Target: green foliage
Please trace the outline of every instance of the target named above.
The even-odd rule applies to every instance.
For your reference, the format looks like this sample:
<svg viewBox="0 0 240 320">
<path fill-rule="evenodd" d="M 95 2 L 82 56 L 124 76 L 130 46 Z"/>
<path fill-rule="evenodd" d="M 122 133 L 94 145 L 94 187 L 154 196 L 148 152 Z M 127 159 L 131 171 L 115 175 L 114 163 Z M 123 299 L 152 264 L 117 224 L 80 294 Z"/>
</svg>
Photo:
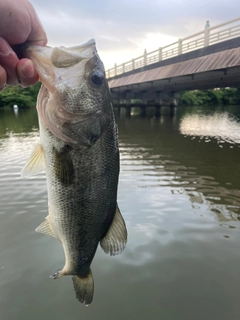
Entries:
<svg viewBox="0 0 240 320">
<path fill-rule="evenodd" d="M 225 104 L 229 105 L 238 104 L 240 103 L 240 88 L 229 88 L 227 89 L 222 89 L 223 93 L 222 103 Z"/>
<path fill-rule="evenodd" d="M 197 104 L 198 102 L 196 95 L 193 91 L 187 91 L 182 93 L 180 99 L 180 103 L 184 105 L 189 105 L 193 106 Z"/>
<path fill-rule="evenodd" d="M 181 93 L 179 104 L 184 105 L 190 106 L 207 105 L 211 104 L 214 105 L 227 105 L 240 104 L 240 88 L 220 88 L 222 89 L 202 90 L 186 91 Z M 0 107 L 11 106 L 11 107 L 16 104 L 20 107 L 31 107 L 36 105 L 37 96 L 41 85 L 40 81 L 33 86 L 27 88 L 23 88 L 20 86 L 10 86 L 5 88 L 0 94 Z"/>
<path fill-rule="evenodd" d="M 12 106 L 17 103 L 18 107 L 31 107 L 36 105 L 37 95 L 41 84 L 39 83 L 34 84 L 36 85 L 26 88 L 24 88 L 19 85 L 17 86 L 9 86 L 5 88 L 1 93 L 0 91 L 0 107 L 11 106 Z"/>
<path fill-rule="evenodd" d="M 240 88 L 220 88 L 222 89 L 202 90 L 186 91 L 181 93 L 180 102 L 181 105 L 197 106 L 198 105 L 227 105 L 240 104 Z"/>
</svg>

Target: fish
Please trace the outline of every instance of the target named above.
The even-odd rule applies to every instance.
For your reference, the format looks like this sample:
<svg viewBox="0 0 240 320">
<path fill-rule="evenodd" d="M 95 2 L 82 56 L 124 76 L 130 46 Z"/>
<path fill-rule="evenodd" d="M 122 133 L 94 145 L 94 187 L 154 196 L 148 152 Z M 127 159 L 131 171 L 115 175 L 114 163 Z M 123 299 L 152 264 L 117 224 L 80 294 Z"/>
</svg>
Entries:
<svg viewBox="0 0 240 320">
<path fill-rule="evenodd" d="M 27 46 L 26 54 L 33 62 L 39 74 L 42 83 L 37 100 L 37 110 L 39 122 L 40 141 L 34 148 L 30 157 L 22 171 L 22 177 L 28 177 L 45 170 L 48 196 L 48 214 L 44 221 L 37 227 L 36 231 L 56 238 L 62 245 L 65 256 L 65 266 L 49 277 L 56 279 L 71 274 L 76 297 L 79 301 L 87 305 L 93 301 L 94 285 L 91 264 L 99 244 L 103 250 L 113 256 L 122 252 L 127 242 L 127 229 L 117 203 L 117 194 L 119 174 L 119 154 L 117 124 L 115 120 L 111 95 L 106 78 L 103 64 L 97 52 L 95 40 L 91 39 L 87 43 L 74 47 L 54 47 Z"/>
</svg>

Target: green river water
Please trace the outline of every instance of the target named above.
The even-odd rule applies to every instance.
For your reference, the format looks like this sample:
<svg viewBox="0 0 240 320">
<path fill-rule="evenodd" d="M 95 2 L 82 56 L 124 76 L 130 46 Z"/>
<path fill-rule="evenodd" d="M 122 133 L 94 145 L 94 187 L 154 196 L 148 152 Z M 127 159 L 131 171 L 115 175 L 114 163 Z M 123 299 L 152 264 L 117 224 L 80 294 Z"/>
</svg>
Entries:
<svg viewBox="0 0 240 320">
<path fill-rule="evenodd" d="M 95 286 L 94 302 L 87 308 L 75 299 L 71 277 L 64 277 L 56 281 L 51 280 L 48 276 L 64 265 L 64 257 L 61 245 L 54 239 L 34 231 L 47 215 L 47 199 L 45 175 L 42 173 L 29 179 L 21 179 L 20 172 L 39 137 L 36 110 L 20 110 L 16 113 L 11 109 L 0 110 L 0 314 L 0 320 L 131 320 L 154 319 L 171 320 L 240 320 L 240 106 L 212 107 L 177 108 L 172 114 L 169 108 L 162 108 L 161 118 L 154 118 L 154 110 L 149 109 L 146 117 L 141 118 L 134 109 L 132 117 L 126 117 L 123 112 L 118 118 L 121 165 L 118 199 L 119 206 L 126 222 L 129 236 L 127 246 L 121 255 L 113 257 L 107 255 L 99 248 L 92 264 Z"/>
</svg>

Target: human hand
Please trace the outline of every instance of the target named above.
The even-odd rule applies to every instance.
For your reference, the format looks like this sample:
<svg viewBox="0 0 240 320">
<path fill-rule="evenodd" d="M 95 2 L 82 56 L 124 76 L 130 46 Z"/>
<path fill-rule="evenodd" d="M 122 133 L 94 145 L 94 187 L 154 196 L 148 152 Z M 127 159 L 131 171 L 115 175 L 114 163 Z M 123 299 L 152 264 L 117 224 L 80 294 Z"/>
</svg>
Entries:
<svg viewBox="0 0 240 320">
<path fill-rule="evenodd" d="M 0 0 L 0 91 L 3 90 L 6 84 L 11 85 L 15 85 L 19 83 L 23 86 L 29 86 L 38 81 L 38 74 L 31 60 L 26 58 L 19 59 L 12 46 L 25 43 L 26 41 L 31 44 L 46 46 L 47 38 L 45 32 L 33 7 L 28 0 Z"/>
</svg>

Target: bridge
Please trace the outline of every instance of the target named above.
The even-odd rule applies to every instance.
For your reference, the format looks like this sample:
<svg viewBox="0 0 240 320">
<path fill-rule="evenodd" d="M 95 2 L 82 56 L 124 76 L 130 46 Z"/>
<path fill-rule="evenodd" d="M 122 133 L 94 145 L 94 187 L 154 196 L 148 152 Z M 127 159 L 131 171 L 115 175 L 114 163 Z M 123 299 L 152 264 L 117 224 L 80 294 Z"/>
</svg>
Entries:
<svg viewBox="0 0 240 320">
<path fill-rule="evenodd" d="M 164 101 L 168 101 L 170 105 L 176 105 L 179 97 L 179 92 L 187 90 L 206 89 L 226 87 L 235 87 L 240 85 L 240 17 L 230 21 L 211 27 L 207 24 L 204 30 L 188 37 L 179 40 L 171 44 L 148 53 L 145 49 L 143 55 L 119 65 L 115 64 L 114 68 L 107 70 L 106 75 L 108 79 L 108 83 L 114 100 L 118 102 L 121 101 L 129 104 L 132 99 L 138 99 L 145 103 L 148 100 L 154 100 L 158 105 L 162 105 Z"/>
</svg>

